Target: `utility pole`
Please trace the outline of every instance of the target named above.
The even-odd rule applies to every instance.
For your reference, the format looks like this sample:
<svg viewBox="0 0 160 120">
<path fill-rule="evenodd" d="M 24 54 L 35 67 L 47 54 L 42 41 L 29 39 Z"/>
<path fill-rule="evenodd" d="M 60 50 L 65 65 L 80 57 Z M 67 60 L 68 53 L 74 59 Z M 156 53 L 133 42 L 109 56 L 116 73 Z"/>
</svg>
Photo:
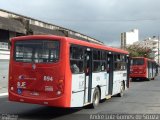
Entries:
<svg viewBox="0 0 160 120">
<path fill-rule="evenodd" d="M 158 65 L 159 63 L 159 35 L 158 37 Z"/>
</svg>

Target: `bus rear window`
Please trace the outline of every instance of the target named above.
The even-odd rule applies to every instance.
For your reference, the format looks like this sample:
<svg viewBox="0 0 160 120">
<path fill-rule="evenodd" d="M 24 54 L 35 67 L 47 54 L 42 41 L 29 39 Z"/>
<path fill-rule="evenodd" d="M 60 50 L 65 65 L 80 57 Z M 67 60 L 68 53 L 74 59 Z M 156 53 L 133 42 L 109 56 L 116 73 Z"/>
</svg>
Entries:
<svg viewBox="0 0 160 120">
<path fill-rule="evenodd" d="M 15 46 L 14 53 L 14 57 L 15 61 L 20 62 L 39 63 L 42 63 L 57 62 L 59 59 L 60 44 L 59 41 L 43 40 L 25 40 L 27 41 L 23 40 L 25 41 L 16 41 Z"/>
<path fill-rule="evenodd" d="M 131 61 L 131 65 L 143 65 L 144 63 L 144 59 L 142 58 L 135 58 L 137 59 L 132 59 Z"/>
</svg>

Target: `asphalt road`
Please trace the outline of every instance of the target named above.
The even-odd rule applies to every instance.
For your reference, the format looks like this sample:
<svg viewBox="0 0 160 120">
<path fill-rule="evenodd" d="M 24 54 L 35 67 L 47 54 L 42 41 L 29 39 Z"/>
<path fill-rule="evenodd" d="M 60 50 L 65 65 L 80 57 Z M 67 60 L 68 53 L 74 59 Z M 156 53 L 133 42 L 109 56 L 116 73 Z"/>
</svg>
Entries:
<svg viewBox="0 0 160 120">
<path fill-rule="evenodd" d="M 104 101 L 95 109 L 87 108 L 88 107 L 80 108 L 69 109 L 57 108 L 49 107 L 38 105 L 26 104 L 22 103 L 10 102 L 7 99 L 7 97 L 0 97 L 0 115 L 3 119 L 3 117 L 18 118 L 18 120 L 26 120 L 30 119 L 43 120 L 51 120 L 55 119 L 60 120 L 66 120 L 64 119 L 71 120 L 91 119 L 95 119 L 93 115 L 97 114 L 101 115 L 105 115 L 126 114 L 156 114 L 160 113 L 160 77 L 158 77 L 154 80 L 150 81 L 135 82 L 131 82 L 130 87 L 125 93 L 123 97 L 122 98 L 118 97 L 112 97 L 111 99 Z"/>
</svg>

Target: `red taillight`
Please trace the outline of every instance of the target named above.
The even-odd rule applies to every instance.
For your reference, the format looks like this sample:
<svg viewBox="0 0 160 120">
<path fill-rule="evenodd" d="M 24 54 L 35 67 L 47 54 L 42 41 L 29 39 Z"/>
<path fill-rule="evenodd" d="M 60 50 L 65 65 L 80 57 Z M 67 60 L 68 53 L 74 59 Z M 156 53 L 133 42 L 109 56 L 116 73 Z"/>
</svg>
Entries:
<svg viewBox="0 0 160 120">
<path fill-rule="evenodd" d="M 13 78 L 12 76 L 9 76 L 9 80 L 10 82 L 9 87 L 11 91 L 14 91 L 14 85 L 12 84 L 13 80 L 12 82 Z"/>
<path fill-rule="evenodd" d="M 11 76 L 10 75 L 9 80 L 12 80 L 14 78 Z"/>
<path fill-rule="evenodd" d="M 144 68 L 143 73 L 146 73 L 146 70 Z"/>
<path fill-rule="evenodd" d="M 65 80 L 59 80 L 57 85 L 59 86 L 56 86 L 60 89 L 63 89 L 63 81 Z"/>
<path fill-rule="evenodd" d="M 60 96 L 63 92 L 64 88 L 64 79 L 63 81 L 62 79 L 58 81 L 57 86 L 58 89 L 56 94 L 58 95 L 56 96 Z"/>
</svg>

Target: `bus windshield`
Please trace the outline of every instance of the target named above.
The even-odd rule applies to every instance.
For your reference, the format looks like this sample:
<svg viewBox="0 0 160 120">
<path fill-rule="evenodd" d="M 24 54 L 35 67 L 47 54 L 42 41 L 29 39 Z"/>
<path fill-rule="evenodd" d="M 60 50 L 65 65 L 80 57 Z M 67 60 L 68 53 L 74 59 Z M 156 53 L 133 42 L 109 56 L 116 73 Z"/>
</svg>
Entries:
<svg viewBox="0 0 160 120">
<path fill-rule="evenodd" d="M 144 63 L 144 59 L 142 58 L 136 58 L 131 60 L 131 65 L 143 65 Z"/>
<path fill-rule="evenodd" d="M 59 59 L 59 53 L 60 45 L 59 41 L 43 40 L 24 40 L 20 41 L 16 41 L 15 43 L 14 56 L 15 61 L 20 62 L 37 63 L 42 63 L 57 62 Z"/>
</svg>

